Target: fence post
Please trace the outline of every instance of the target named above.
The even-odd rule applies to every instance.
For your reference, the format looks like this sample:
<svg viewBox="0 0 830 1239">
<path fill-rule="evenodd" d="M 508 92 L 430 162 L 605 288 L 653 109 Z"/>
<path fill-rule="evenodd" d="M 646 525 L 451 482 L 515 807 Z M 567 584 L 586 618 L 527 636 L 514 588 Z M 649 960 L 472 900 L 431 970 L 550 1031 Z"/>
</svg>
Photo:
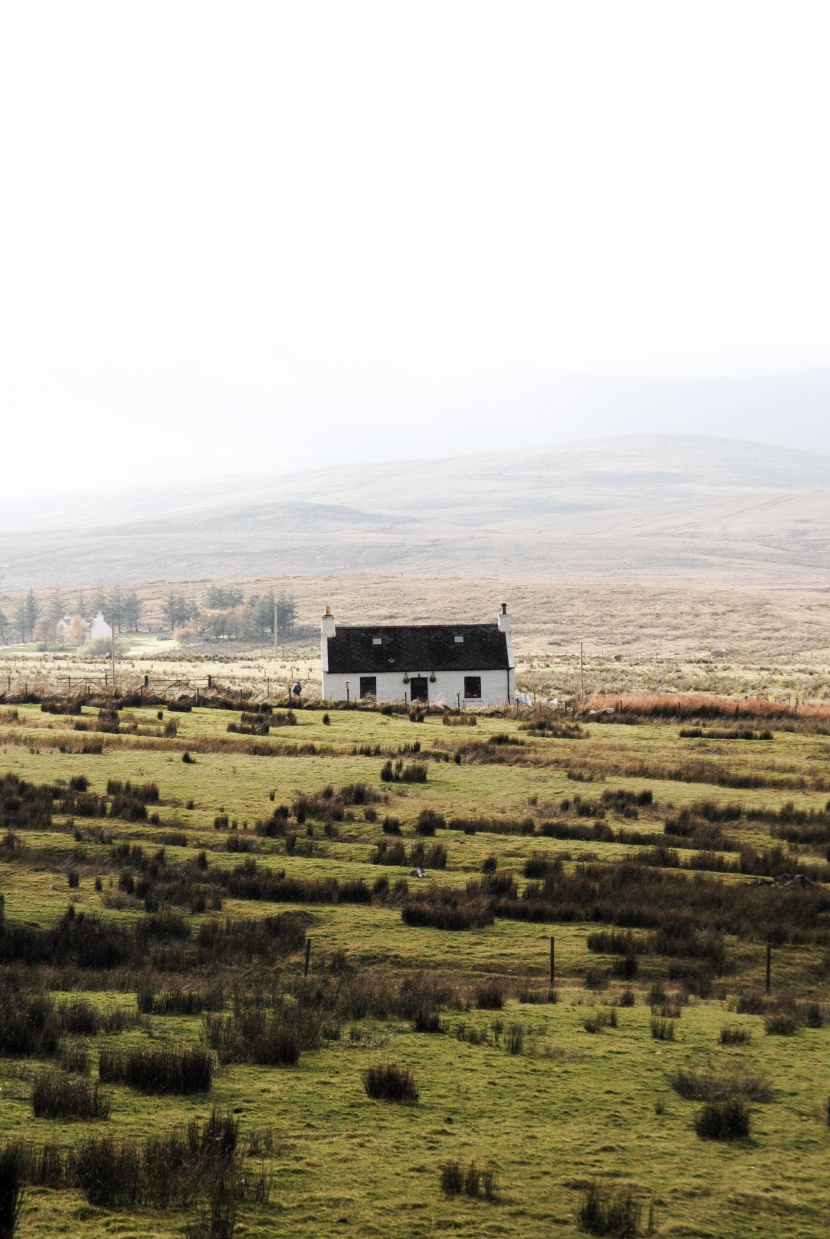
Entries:
<svg viewBox="0 0 830 1239">
<path fill-rule="evenodd" d="M 308 977 L 311 948 L 311 939 L 306 939 L 306 946 L 304 966 L 304 978 Z"/>
<path fill-rule="evenodd" d="M 550 985 L 553 986 L 555 982 L 555 939 L 552 935 L 550 938 Z"/>
</svg>

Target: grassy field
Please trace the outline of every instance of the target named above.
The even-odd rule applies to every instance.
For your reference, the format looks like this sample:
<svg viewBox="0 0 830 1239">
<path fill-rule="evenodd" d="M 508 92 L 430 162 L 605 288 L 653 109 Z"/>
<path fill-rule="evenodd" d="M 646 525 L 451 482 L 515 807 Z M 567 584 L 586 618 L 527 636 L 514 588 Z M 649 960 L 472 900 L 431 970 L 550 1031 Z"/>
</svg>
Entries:
<svg viewBox="0 0 830 1239">
<path fill-rule="evenodd" d="M 58 1145 L 64 1159 L 92 1135 L 137 1142 L 220 1109 L 238 1121 L 243 1171 L 268 1175 L 271 1190 L 241 1192 L 235 1226 L 210 1214 L 210 1182 L 184 1202 L 103 1203 L 74 1176 L 28 1186 L 18 1235 L 223 1235 L 578 1235 L 578 1212 L 592 1183 L 633 1189 L 643 1234 L 723 1237 L 823 1235 L 830 1204 L 826 987 L 829 971 L 830 728 L 814 720 L 677 723 L 642 717 L 530 729 L 545 716 L 478 717 L 474 726 L 372 711 L 297 709 L 293 725 L 262 714 L 268 736 L 227 731 L 244 725 L 239 710 L 123 705 L 114 717 L 98 701 L 73 714 L 43 712 L 37 703 L 0 705 L 0 774 L 25 781 L 6 785 L 0 870 L 6 912 L 0 952 L 4 1015 L 31 990 L 51 994 L 57 1009 L 81 997 L 103 1020 L 97 1033 L 64 1031 L 50 1052 L 6 1052 L 0 1060 L 0 1138 Z M 32 1096 L 38 1071 L 69 1047 L 86 1048 L 94 1083 L 101 1051 L 206 1045 L 212 1019 L 240 1019 L 257 1011 L 299 1037 L 296 1063 L 245 1062 L 251 1047 L 220 1053 L 210 1091 L 146 1094 L 126 1083 L 104 1081 L 112 1110 L 108 1119 L 34 1118 Z M 705 1099 L 684 1097 L 671 1080 L 681 1070 L 750 1108 L 748 1139 L 701 1139 L 694 1128 Z M 389 1062 L 413 1069 L 419 1100 L 402 1104 L 368 1097 L 362 1073 Z M 494 1173 L 493 1199 L 442 1191 L 442 1168 L 454 1160 Z M 146 993 L 204 994 L 213 986 L 214 1000 L 192 1013 L 147 1009 Z M 76 928 L 98 918 L 122 957 L 85 958 Z M 27 785 L 50 785 L 51 820 L 23 819 Z M 381 769 L 395 761 L 424 768 L 424 782 L 382 781 Z M 485 908 L 484 923 L 454 930 L 437 927 L 451 904 L 463 916 Z M 417 878 L 411 857 L 418 845 L 446 850 Z M 114 781 L 158 788 L 158 800 L 121 797 Z M 382 843 L 406 848 L 404 864 L 375 864 Z M 766 940 L 772 941 L 772 993 L 764 994 Z M 555 937 L 556 991 L 549 990 L 550 937 Z M 722 1029 L 740 1029 L 747 1039 L 722 1045 Z M 246 945 L 231 944 L 231 926 L 246 926 Z M 274 950 L 250 928 L 269 925 Z M 305 942 L 310 943 L 310 977 L 303 981 Z"/>
</svg>

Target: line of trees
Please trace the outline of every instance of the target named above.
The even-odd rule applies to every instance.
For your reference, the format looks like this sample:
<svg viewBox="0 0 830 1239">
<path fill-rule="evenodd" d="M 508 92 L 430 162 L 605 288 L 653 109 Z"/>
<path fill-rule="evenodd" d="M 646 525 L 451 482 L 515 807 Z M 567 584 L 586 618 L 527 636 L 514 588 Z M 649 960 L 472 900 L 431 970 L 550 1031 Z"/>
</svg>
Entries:
<svg viewBox="0 0 830 1239">
<path fill-rule="evenodd" d="M 33 641 L 49 646 L 58 644 L 79 645 L 85 641 L 86 621 L 100 613 L 119 632 L 139 632 L 145 606 L 135 590 L 126 590 L 116 583 L 107 594 L 101 586 L 87 594 L 83 590 L 69 600 L 60 588 L 55 588 L 45 597 L 40 597 L 31 589 L 16 601 L 10 619 L 0 608 L 0 643 L 5 644 L 14 639 L 24 644 Z M 171 591 L 162 601 L 162 619 L 168 629 L 204 637 L 261 641 L 273 641 L 275 620 L 279 638 L 291 638 L 296 627 L 296 605 L 293 596 L 269 590 L 246 597 L 240 588 L 209 585 L 201 603 L 186 594 Z"/>
<path fill-rule="evenodd" d="M 254 641 L 273 640 L 275 617 L 278 633 L 282 638 L 293 635 L 296 622 L 296 605 L 293 597 L 282 593 L 278 597 L 271 588 L 267 592 L 252 594 L 246 599 L 241 589 L 211 585 L 206 591 L 201 605 L 186 596 L 172 592 L 165 598 L 163 605 L 164 617 L 170 629 L 203 637 L 234 639 Z"/>
<path fill-rule="evenodd" d="M 82 644 L 81 628 L 85 620 L 100 613 L 120 632 L 138 632 L 142 616 L 143 603 L 135 590 L 125 591 L 117 584 L 107 595 L 100 586 L 89 598 L 82 591 L 76 596 L 73 606 L 60 589 L 56 588 L 43 600 L 31 589 L 15 603 L 10 620 L 0 608 L 0 642 L 7 643 L 12 637 L 24 644 L 30 641 L 51 645 L 58 643 L 58 624 L 69 618 L 69 632 L 62 633 L 68 644 Z"/>
</svg>

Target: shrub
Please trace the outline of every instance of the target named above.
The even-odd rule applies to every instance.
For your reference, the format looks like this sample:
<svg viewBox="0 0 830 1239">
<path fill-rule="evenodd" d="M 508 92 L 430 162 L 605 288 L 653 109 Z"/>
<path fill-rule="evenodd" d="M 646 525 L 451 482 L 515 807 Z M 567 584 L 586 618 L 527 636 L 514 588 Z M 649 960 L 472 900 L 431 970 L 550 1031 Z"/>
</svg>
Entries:
<svg viewBox="0 0 830 1239">
<path fill-rule="evenodd" d="M 213 1054 L 200 1047 L 185 1048 L 133 1049 L 123 1052 L 102 1050 L 99 1057 L 99 1074 L 102 1081 L 126 1085 L 146 1094 L 185 1094 L 207 1092 L 211 1088 L 214 1069 Z"/>
<path fill-rule="evenodd" d="M 534 989 L 533 988 L 519 990 L 517 996 L 519 1002 L 523 1004 L 555 1004 L 558 1000 L 558 992 L 553 988 Z"/>
<path fill-rule="evenodd" d="M 798 1032 L 799 1024 L 797 1016 L 791 1012 L 778 1012 L 767 1015 L 764 1020 L 765 1031 L 768 1035 L 793 1036 Z"/>
<path fill-rule="evenodd" d="M 742 1097 L 730 1097 L 726 1099 L 706 1102 L 695 1120 L 695 1127 L 697 1134 L 701 1139 L 718 1140 L 736 1140 L 748 1138 L 750 1133 L 750 1112 Z"/>
<path fill-rule="evenodd" d="M 491 1169 L 480 1169 L 474 1161 L 466 1165 L 455 1159 L 450 1159 L 441 1166 L 440 1181 L 441 1190 L 448 1195 L 458 1195 L 462 1193 L 474 1198 L 481 1197 L 490 1201 L 495 1200 L 497 1195 L 497 1185 L 495 1172 Z"/>
<path fill-rule="evenodd" d="M 418 1102 L 419 1090 L 416 1084 L 413 1070 L 409 1067 L 393 1063 L 372 1065 L 361 1074 L 365 1091 L 371 1099 L 398 1102 Z"/>
<path fill-rule="evenodd" d="M 53 1003 L 47 995 L 8 992 L 0 997 L 0 1054 L 33 1056 L 54 1054 L 57 1050 L 61 1028 Z"/>
<path fill-rule="evenodd" d="M 59 1119 L 108 1119 L 110 1111 L 110 1098 L 101 1092 L 98 1083 L 93 1083 L 84 1078 L 74 1078 L 58 1071 L 45 1069 L 38 1072 L 33 1083 L 32 1102 L 33 1113 L 36 1118 Z"/>
<path fill-rule="evenodd" d="M 632 1188 L 623 1185 L 603 1184 L 594 1180 L 584 1193 L 577 1214 L 577 1224 L 581 1230 L 596 1236 L 613 1236 L 619 1239 L 635 1239 L 640 1230 L 641 1208 Z"/>
<path fill-rule="evenodd" d="M 420 812 L 417 820 L 415 829 L 417 834 L 424 837 L 430 837 L 435 835 L 437 829 L 446 829 L 446 823 L 445 818 L 440 814 L 430 809 L 425 809 Z"/>
<path fill-rule="evenodd" d="M 89 1054 L 86 1048 L 81 1046 L 63 1048 L 60 1057 L 60 1066 L 63 1071 L 85 1075 L 89 1074 L 90 1069 Z"/>
<path fill-rule="evenodd" d="M 321 1010 L 298 1005 L 278 1007 L 268 1010 L 258 1006 L 240 1004 L 228 1015 L 210 1015 L 205 1018 L 205 1037 L 209 1045 L 216 1050 L 221 1063 L 244 1062 L 272 1066 L 293 1066 L 298 1062 L 302 1051 L 316 1049 L 320 1043 Z"/>
<path fill-rule="evenodd" d="M 505 1049 L 509 1055 L 520 1056 L 523 1052 L 525 1035 L 523 1026 L 518 1023 L 513 1023 L 508 1026 L 505 1036 Z"/>
<path fill-rule="evenodd" d="M 751 1033 L 750 1029 L 739 1026 L 724 1026 L 720 1032 L 719 1040 L 721 1044 L 728 1045 L 745 1044 L 751 1040 Z"/>
<path fill-rule="evenodd" d="M 441 1022 L 439 1013 L 422 1008 L 417 1011 L 412 1021 L 412 1030 L 417 1033 L 438 1034 L 444 1033 L 446 1030 Z"/>
<path fill-rule="evenodd" d="M 420 763 L 404 764 L 402 759 L 398 759 L 394 764 L 391 760 L 387 761 L 382 768 L 380 776 L 383 782 L 423 783 L 427 782 L 427 765 Z"/>
<path fill-rule="evenodd" d="M 416 927 L 431 927 L 452 931 L 482 927 L 493 923 L 494 916 L 490 899 L 468 897 L 465 893 L 448 889 L 436 889 L 425 894 L 408 898 L 402 908 L 401 915 L 405 924 Z"/>
<path fill-rule="evenodd" d="M 665 1041 L 675 1041 L 675 1025 L 674 1020 L 658 1018 L 651 1019 L 651 1035 L 653 1039 Z"/>
<path fill-rule="evenodd" d="M 669 1075 L 669 1082 L 677 1093 L 686 1100 L 709 1101 L 719 1101 L 732 1097 L 739 1097 L 763 1103 L 771 1101 L 773 1095 L 769 1085 L 762 1077 L 750 1075 L 738 1064 L 721 1073 L 710 1068 L 696 1069 L 680 1069 Z"/>
<path fill-rule="evenodd" d="M 21 1149 L 13 1144 L 8 1144 L 0 1150 L 0 1239 L 11 1239 L 15 1236 L 24 1198 L 23 1159 Z"/>
<path fill-rule="evenodd" d="M 197 1120 L 141 1142 L 117 1141 L 110 1137 L 98 1137 L 85 1140 L 66 1155 L 65 1178 L 78 1186 L 93 1206 L 107 1208 L 147 1205 L 163 1208 L 188 1204 L 194 1199 L 214 1191 L 219 1184 L 236 1200 L 246 1197 L 262 1202 L 267 1199 L 268 1181 L 246 1173 L 241 1162 L 237 1122 L 232 1115 L 214 1112 L 203 1124 Z"/>
<path fill-rule="evenodd" d="M 149 987 L 139 989 L 137 996 L 138 1010 L 144 1014 L 173 1015 L 197 1015 L 207 1010 L 212 1011 L 221 1010 L 225 1003 L 225 995 L 221 983 L 201 990 L 184 989 L 180 986 L 171 986 L 168 990 L 157 991 Z"/>
<path fill-rule="evenodd" d="M 383 832 L 386 834 L 395 835 L 400 835 L 401 831 L 401 824 L 398 818 L 390 816 L 385 816 L 382 825 Z"/>
<path fill-rule="evenodd" d="M 475 1004 L 478 1009 L 489 1010 L 502 1010 L 504 1005 L 504 992 L 500 983 L 495 980 L 489 980 L 475 991 Z"/>
</svg>

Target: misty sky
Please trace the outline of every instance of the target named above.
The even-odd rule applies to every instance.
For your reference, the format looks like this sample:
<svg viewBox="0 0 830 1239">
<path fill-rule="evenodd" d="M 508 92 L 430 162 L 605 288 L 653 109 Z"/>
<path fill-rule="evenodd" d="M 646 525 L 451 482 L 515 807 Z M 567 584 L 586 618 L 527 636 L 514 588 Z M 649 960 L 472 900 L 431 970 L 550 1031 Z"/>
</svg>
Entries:
<svg viewBox="0 0 830 1239">
<path fill-rule="evenodd" d="M 798 384 L 760 414 L 743 387 L 639 385 L 633 379 L 781 374 L 830 365 L 830 176 L 828 162 L 830 8 L 824 3 L 505 1 L 246 3 L 6 0 L 0 13 L 0 440 L 4 497 L 209 475 L 280 470 L 352 460 L 482 449 L 642 429 L 720 432 L 830 451 L 830 420 L 820 375 L 802 409 Z"/>
</svg>

